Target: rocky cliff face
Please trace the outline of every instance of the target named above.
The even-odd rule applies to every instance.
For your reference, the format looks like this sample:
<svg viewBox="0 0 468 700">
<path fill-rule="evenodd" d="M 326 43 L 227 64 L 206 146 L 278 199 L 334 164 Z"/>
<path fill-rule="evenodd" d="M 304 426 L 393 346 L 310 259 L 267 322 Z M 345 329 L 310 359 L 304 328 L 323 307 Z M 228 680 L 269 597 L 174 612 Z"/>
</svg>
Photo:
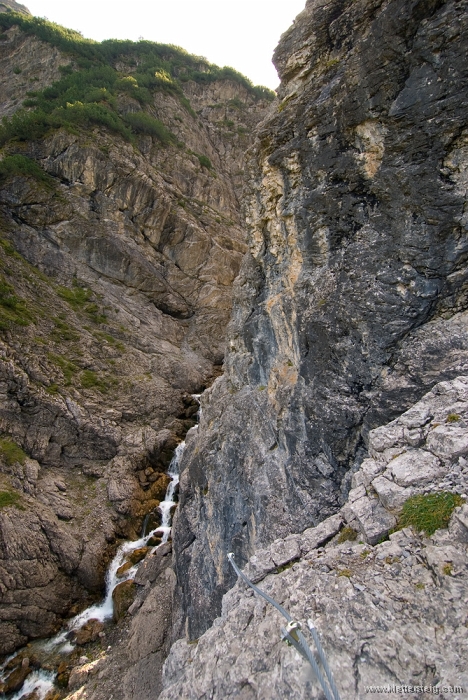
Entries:
<svg viewBox="0 0 468 700">
<path fill-rule="evenodd" d="M 261 124 L 250 163 L 249 248 L 238 279 L 225 373 L 203 397 L 200 429 L 190 433 L 181 482 L 181 501 L 175 529 L 175 543 L 179 617 L 175 632 L 195 639 L 209 627 L 220 608 L 222 595 L 235 580 L 225 555 L 232 550 L 240 563 L 276 538 L 303 531 L 339 510 L 347 495 L 351 474 L 366 455 L 368 431 L 398 416 L 441 379 L 450 379 L 467 370 L 466 258 L 467 74 L 465 69 L 467 9 L 465 3 L 439 2 L 310 2 L 282 39 L 274 57 L 282 79 L 276 111 Z"/>
<path fill-rule="evenodd" d="M 2 80 L 0 114 L 14 119 L 3 126 L 0 168 L 0 493 L 0 654 L 8 653 L 31 638 L 49 634 L 88 597 L 101 590 L 107 562 L 121 538 L 139 534 L 143 517 L 154 512 L 168 485 L 164 474 L 174 449 L 192 425 L 198 406 L 190 394 L 202 391 L 219 372 L 225 350 L 225 330 L 232 306 L 231 288 L 246 247 L 239 203 L 243 158 L 254 127 L 262 117 L 269 101 L 236 76 L 207 80 L 208 64 L 204 65 L 206 86 L 186 78 L 181 89 L 167 59 L 159 80 L 162 87 L 139 90 L 134 74 L 146 60 L 137 44 L 116 51 L 106 63 L 94 45 L 60 31 L 41 20 L 22 20 L 5 12 L 0 45 Z M 96 121 L 70 123 L 67 113 L 99 115 Z M 136 114 L 140 129 L 132 135 L 122 123 Z M 73 90 L 90 80 L 87 96 L 79 100 Z M 65 95 L 52 116 L 47 106 L 59 95 Z M 27 111 L 17 111 L 26 97 L 34 98 Z M 191 58 L 180 52 L 179 60 L 193 67 Z M 92 52 L 83 59 L 82 46 Z"/>
<path fill-rule="evenodd" d="M 315 527 L 276 541 L 251 557 L 245 573 L 300 622 L 312 649 L 313 643 L 305 623 L 310 617 L 318 630 L 341 697 L 363 699 L 376 692 L 405 693 L 412 697 L 461 698 L 468 682 L 466 665 L 467 641 L 466 637 L 468 581 L 468 505 L 453 496 L 453 504 L 460 503 L 444 528 L 426 534 L 410 527 L 397 529 L 384 542 L 376 543 L 395 526 L 403 504 L 408 497 L 435 498 L 434 491 L 466 493 L 468 489 L 467 434 L 468 377 L 464 376 L 438 385 L 418 403 L 390 424 L 371 431 L 368 442 L 371 456 L 353 476 L 353 487 L 344 508 Z M 195 645 L 183 639 L 174 644 L 164 668 L 162 700 L 203 698 L 324 698 L 324 694 L 306 662 L 281 640 L 280 629 L 286 623 L 275 609 L 239 582 L 223 599 L 222 614 Z M 429 513 L 432 519 L 437 509 L 433 503 Z"/>
<path fill-rule="evenodd" d="M 3 0 L 0 3 L 0 12 L 5 12 L 12 11 L 21 13 L 26 14 L 31 14 L 27 7 L 19 3 L 14 0 Z"/>
</svg>

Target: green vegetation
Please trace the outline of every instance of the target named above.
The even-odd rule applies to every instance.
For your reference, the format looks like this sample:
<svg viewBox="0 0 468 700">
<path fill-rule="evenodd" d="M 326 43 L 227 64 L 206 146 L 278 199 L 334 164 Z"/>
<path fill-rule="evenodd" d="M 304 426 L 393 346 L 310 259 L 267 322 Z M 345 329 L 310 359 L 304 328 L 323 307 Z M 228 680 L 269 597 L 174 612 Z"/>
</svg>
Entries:
<svg viewBox="0 0 468 700">
<path fill-rule="evenodd" d="M 14 292 L 14 288 L 8 284 L 0 277 L 0 331 L 9 330 L 13 324 L 23 326 L 28 326 L 32 319 L 31 313 L 28 310 L 25 301 L 17 297 Z"/>
<path fill-rule="evenodd" d="M 175 95 L 190 114 L 196 116 L 183 92 L 182 83 L 191 79 L 199 83 L 210 83 L 217 80 L 231 80 L 245 87 L 254 97 L 272 100 L 275 93 L 263 87 L 254 87 L 250 81 L 232 68 L 214 66 L 204 58 L 191 55 L 179 47 L 145 41 L 134 42 L 130 41 L 110 40 L 100 43 L 86 39 L 80 34 L 44 19 L 12 12 L 0 13 L 0 31 L 18 25 L 25 34 L 33 35 L 71 56 L 78 69 L 68 65 L 62 67 L 62 79 L 44 90 L 30 93 L 24 107 L 9 119 L 4 119 L 0 131 L 0 146 L 11 140 L 23 141 L 41 138 L 54 129 L 63 127 L 73 131 L 80 127 L 102 126 L 130 141 L 138 134 L 148 134 L 165 144 L 177 140 L 162 123 L 144 112 L 121 115 L 117 107 L 118 94 L 128 94 L 143 106 L 152 104 L 154 92 L 162 91 Z M 114 67 L 116 61 L 127 66 L 127 70 L 117 71 Z"/>
<path fill-rule="evenodd" d="M 345 526 L 341 531 L 338 536 L 338 543 L 342 543 L 346 541 L 356 541 L 358 533 L 350 526 Z"/>
<path fill-rule="evenodd" d="M 61 369 L 65 380 L 65 386 L 69 386 L 73 378 L 77 373 L 79 369 L 77 365 L 63 357 L 63 356 L 52 353 L 48 353 L 48 358 L 50 361 Z"/>
<path fill-rule="evenodd" d="M 446 422 L 448 423 L 452 423 L 457 422 L 461 420 L 461 416 L 457 414 L 453 413 L 450 413 L 447 417 Z"/>
<path fill-rule="evenodd" d="M 212 164 L 210 160 L 207 156 L 203 155 L 196 154 L 201 166 L 210 170 L 212 170 L 213 169 Z"/>
<path fill-rule="evenodd" d="M 105 393 L 109 391 L 109 389 L 117 383 L 115 379 L 108 377 L 104 378 L 99 376 L 95 371 L 89 370 L 84 370 L 81 375 L 80 381 L 83 388 L 88 389 L 98 389 L 101 393 Z"/>
<path fill-rule="evenodd" d="M 51 395 L 55 395 L 59 393 L 59 387 L 57 383 L 53 383 L 46 387 L 46 392 Z"/>
<path fill-rule="evenodd" d="M 341 576 L 349 578 L 353 575 L 353 573 L 350 569 L 346 568 L 344 569 L 343 569 L 338 572 L 338 576 L 342 577 Z"/>
<path fill-rule="evenodd" d="M 4 157 L 0 162 L 0 181 L 8 179 L 9 177 L 20 176 L 32 178 L 38 181 L 48 187 L 52 187 L 54 182 L 53 178 L 44 172 L 40 166 L 34 160 L 22 155 L 17 154 Z"/>
<path fill-rule="evenodd" d="M 53 340 L 57 342 L 75 342 L 79 340 L 80 336 L 77 332 L 70 328 L 64 321 L 59 318 L 54 318 L 55 328 L 51 335 Z"/>
<path fill-rule="evenodd" d="M 18 463 L 23 464 L 27 457 L 26 453 L 13 441 L 7 438 L 5 438 L 0 440 L 0 456 L 9 467 L 18 462 Z"/>
<path fill-rule="evenodd" d="M 108 319 L 96 303 L 91 302 L 92 292 L 88 289 L 79 285 L 75 280 L 71 289 L 67 287 L 57 287 L 57 294 L 64 300 L 77 312 L 81 311 L 87 314 L 90 319 L 97 324 L 105 323 Z"/>
<path fill-rule="evenodd" d="M 12 506 L 20 510 L 24 510 L 24 507 L 20 505 L 21 499 L 20 495 L 14 491 L 0 491 L 0 508 L 6 508 L 4 507 Z"/>
<path fill-rule="evenodd" d="M 253 86 L 250 80 L 229 66 L 221 68 L 208 62 L 205 58 L 192 55 L 181 48 L 173 45 L 160 44 L 144 40 L 138 42 L 111 39 L 100 43 L 85 38 L 78 32 L 66 28 L 42 18 L 12 12 L 0 14 L 0 26 L 4 31 L 17 24 L 25 33 L 33 35 L 74 57 L 81 67 L 93 64 L 111 63 L 119 59 L 125 59 L 129 66 L 138 66 L 138 75 L 153 74 L 152 82 L 161 84 L 170 83 L 176 79 L 183 81 L 192 80 L 199 83 L 209 83 L 219 80 L 230 80 L 242 85 L 258 98 L 273 100 L 275 95 L 271 90 L 262 86 Z M 67 66 L 65 70 L 73 70 Z"/>
<path fill-rule="evenodd" d="M 297 559 L 295 560 L 293 560 L 285 564 L 278 567 L 277 568 L 275 573 L 278 574 L 283 572 L 289 569 L 296 563 Z"/>
<path fill-rule="evenodd" d="M 88 303 L 91 297 L 91 292 L 90 290 L 80 286 L 75 280 L 72 289 L 65 287 L 58 287 L 57 290 L 58 295 L 64 300 L 68 302 L 72 308 L 76 311 L 82 310 Z"/>
<path fill-rule="evenodd" d="M 110 334 L 105 332 L 99 331 L 93 331 L 89 328 L 86 330 L 91 330 L 92 334 L 99 340 L 104 340 L 113 347 L 123 352 L 126 349 L 123 343 L 117 340 Z"/>
<path fill-rule="evenodd" d="M 442 570 L 444 575 L 446 575 L 451 576 L 453 572 L 453 568 L 452 564 L 448 563 L 446 563 L 443 567 L 443 569 Z"/>
<path fill-rule="evenodd" d="M 447 527 L 449 521 L 454 509 L 464 503 L 464 499 L 460 495 L 447 492 L 441 492 L 430 494 L 413 496 L 404 503 L 398 525 L 398 529 L 411 526 L 418 532 L 424 531 L 429 537 L 438 529 Z"/>
<path fill-rule="evenodd" d="M 4 239 L 0 238 L 0 245 L 5 253 L 10 256 L 19 258 L 21 257 L 10 242 Z"/>
<path fill-rule="evenodd" d="M 146 112 L 141 111 L 139 112 L 125 114 L 125 120 L 132 130 L 137 133 L 149 135 L 158 139 L 161 143 L 166 144 L 172 143 L 176 141 L 175 136 L 166 128 L 162 122 L 146 113 Z"/>
<path fill-rule="evenodd" d="M 246 104 L 240 100 L 240 98 L 236 96 L 235 98 L 231 99 L 228 103 L 230 107 L 240 110 L 244 110 L 246 108 Z"/>
</svg>

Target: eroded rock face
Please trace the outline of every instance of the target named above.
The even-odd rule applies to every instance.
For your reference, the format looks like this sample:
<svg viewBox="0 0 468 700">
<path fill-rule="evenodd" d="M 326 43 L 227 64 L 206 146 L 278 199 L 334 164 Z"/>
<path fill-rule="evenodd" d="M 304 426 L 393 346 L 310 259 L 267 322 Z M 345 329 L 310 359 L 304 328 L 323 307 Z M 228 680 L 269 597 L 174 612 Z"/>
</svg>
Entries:
<svg viewBox="0 0 468 700">
<path fill-rule="evenodd" d="M 105 570 L 121 538 L 139 538 L 144 517 L 149 514 L 153 528 L 159 526 L 157 507 L 168 485 L 165 473 L 175 448 L 195 422 L 198 404 L 191 395 L 202 391 L 219 373 L 225 351 L 225 331 L 232 305 L 232 286 L 247 246 L 239 201 L 245 151 L 251 142 L 253 129 L 269 104 L 243 85 L 226 79 L 210 84 L 206 96 L 201 86 L 187 83 L 187 97 L 156 90 L 145 110 L 162 121 L 176 137 L 166 148 L 157 139 L 143 134 L 131 144 L 103 128 L 51 130 L 44 139 L 9 143 L 2 149 L 0 159 L 20 153 L 40 165 L 49 178 L 19 172 L 0 175 L 0 283 L 1 287 L 0 360 L 0 437 L 22 448 L 23 456 L 15 461 L 0 449 L 0 490 L 9 495 L 0 512 L 0 585 L 3 596 L 0 606 L 0 655 L 33 637 L 51 634 L 65 615 L 103 587 Z M 75 68 L 74 59 L 14 26 L 3 33 L 0 45 L 0 116 L 13 115 L 31 89 L 41 90 Z M 141 110 L 141 104 L 124 92 L 115 98 L 120 115 Z M 124 62 L 123 71 L 137 70 L 137 64 Z M 25 605 L 28 595 L 37 602 Z"/>
<path fill-rule="evenodd" d="M 0 3 L 0 12 L 10 11 L 11 10 L 22 13 L 27 14 L 31 14 L 25 5 L 18 3 L 14 0 L 3 0 Z"/>
<path fill-rule="evenodd" d="M 439 529 L 429 538 L 408 528 L 393 532 L 387 540 L 378 544 L 396 524 L 404 501 L 411 496 L 445 490 L 465 495 L 468 490 L 468 462 L 460 453 L 459 442 L 452 439 L 454 425 L 466 435 L 468 376 L 439 384 L 400 418 L 369 433 L 370 456 L 354 474 L 348 500 L 340 512 L 299 534 L 276 540 L 268 547 L 255 551 L 244 572 L 306 628 L 306 620 L 311 617 L 319 633 L 341 697 L 364 698 L 367 686 L 412 685 L 446 687 L 464 687 L 468 681 L 466 666 L 466 601 L 468 593 L 468 504 L 455 507 L 447 529 Z M 322 698 L 322 692 L 306 663 L 280 640 L 280 628 L 285 622 L 274 608 L 239 582 L 223 598 L 221 615 L 195 645 L 179 639 L 173 646 L 164 667 L 162 700 L 208 696 L 215 698 Z M 440 481 L 428 483 L 425 470 L 443 434 L 446 448 L 438 467 Z M 396 483 L 402 473 L 401 458 L 411 454 L 411 482 L 400 486 Z M 306 630 L 305 635 L 313 649 L 313 641 Z"/>
<path fill-rule="evenodd" d="M 60 66 L 70 65 L 70 58 L 63 55 L 58 49 L 50 47 L 37 39 L 26 35 L 14 26 L 10 31 L 2 33 L 2 39 L 0 43 L 0 64 L 1 110 L 2 116 L 10 116 L 21 107 L 29 91 L 43 89 L 61 77 Z M 22 11 L 17 7 L 12 7 L 17 12 Z M 0 11 L 6 11 L 1 8 L 3 3 L 0 3 Z"/>
<path fill-rule="evenodd" d="M 274 58 L 282 79 L 277 108 L 261 125 L 250 165 L 249 248 L 238 279 L 225 374 L 204 397 L 200 430 L 191 437 L 184 461 L 181 488 L 181 509 L 175 527 L 175 548 L 181 612 L 177 634 L 182 634 L 187 619 L 189 638 L 195 638 L 210 625 L 225 590 L 234 582 L 225 554 L 232 550 L 241 562 L 276 537 L 304 530 L 338 510 L 350 486 L 347 471 L 364 458 L 368 431 L 399 415 L 441 379 L 450 379 L 467 370 L 468 344 L 466 302 L 466 111 L 463 106 L 468 87 L 465 70 L 467 5 L 432 2 L 414 5 L 396 0 L 389 3 L 363 2 L 325 4 L 311 1 L 281 41 Z M 426 471 L 437 478 L 437 455 Z"/>
</svg>

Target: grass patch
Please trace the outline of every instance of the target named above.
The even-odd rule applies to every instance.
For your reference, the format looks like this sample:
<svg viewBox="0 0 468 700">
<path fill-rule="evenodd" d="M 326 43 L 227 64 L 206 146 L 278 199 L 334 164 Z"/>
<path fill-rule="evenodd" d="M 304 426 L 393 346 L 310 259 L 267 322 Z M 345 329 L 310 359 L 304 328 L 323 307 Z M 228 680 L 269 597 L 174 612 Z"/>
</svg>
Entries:
<svg viewBox="0 0 468 700">
<path fill-rule="evenodd" d="M 52 339 L 57 343 L 66 342 L 77 342 L 80 338 L 80 334 L 75 331 L 71 329 L 69 325 L 59 318 L 54 318 L 55 328 L 51 335 Z"/>
<path fill-rule="evenodd" d="M 21 258 L 13 246 L 9 241 L 0 238 L 0 245 L 4 252 L 8 255 L 12 257 Z"/>
<path fill-rule="evenodd" d="M 53 383 L 46 387 L 46 392 L 51 395 L 57 395 L 59 392 L 59 387 L 57 383 Z"/>
<path fill-rule="evenodd" d="M 90 319 L 97 324 L 105 323 L 107 320 L 107 316 L 103 314 L 99 306 L 95 303 L 91 302 L 92 294 L 91 290 L 80 286 L 75 280 L 71 289 L 67 287 L 57 287 L 57 294 L 72 307 L 74 311 L 78 312 L 80 311 L 86 313 Z"/>
<path fill-rule="evenodd" d="M 7 507 L 12 506 L 20 510 L 24 510 L 24 508 L 21 504 L 21 499 L 20 495 L 16 492 L 12 491 L 0 491 L 0 508 L 3 508 Z"/>
<path fill-rule="evenodd" d="M 339 544 L 343 543 L 347 541 L 356 541 L 358 534 L 356 530 L 349 526 L 345 526 L 340 532 L 337 540 Z"/>
<path fill-rule="evenodd" d="M 209 170 L 213 170 L 213 168 L 212 164 L 210 160 L 207 156 L 195 153 L 193 154 L 197 157 L 201 167 L 203 167 Z"/>
<path fill-rule="evenodd" d="M 110 334 L 105 332 L 99 331 L 91 331 L 94 336 L 99 340 L 104 340 L 110 345 L 123 352 L 126 349 L 123 343 L 117 340 Z"/>
<path fill-rule="evenodd" d="M 39 182 L 49 188 L 53 188 L 54 182 L 52 177 L 43 171 L 41 167 L 33 160 L 20 154 L 14 155 L 7 155 L 0 162 L 0 181 L 9 179 L 10 177 L 19 176 L 30 178 Z"/>
<path fill-rule="evenodd" d="M 125 116 L 125 121 L 135 133 L 140 134 L 149 135 L 157 139 L 163 144 L 175 143 L 176 137 L 167 129 L 161 121 L 151 116 L 143 111 L 139 111 L 141 112 L 129 113 Z"/>
<path fill-rule="evenodd" d="M 461 416 L 457 414 L 454 413 L 450 413 L 447 417 L 446 422 L 449 423 L 453 423 L 457 422 L 461 420 Z"/>
<path fill-rule="evenodd" d="M 18 444 L 8 438 L 0 439 L 0 456 L 7 465 L 11 466 L 16 463 L 24 464 L 24 463 L 27 458 L 26 454 Z"/>
<path fill-rule="evenodd" d="M 84 370 L 82 373 L 80 378 L 81 386 L 86 389 L 96 389 L 103 393 L 107 393 L 111 388 L 117 384 L 117 381 L 113 378 L 108 377 L 104 378 L 99 376 L 95 371 L 89 370 Z"/>
<path fill-rule="evenodd" d="M 294 563 L 296 563 L 297 559 L 296 559 L 278 567 L 277 568 L 275 573 L 278 574 L 283 572 L 293 567 Z"/>
<path fill-rule="evenodd" d="M 76 311 L 82 310 L 89 301 L 92 295 L 90 290 L 80 286 L 77 282 L 74 281 L 72 289 L 65 287 L 57 287 L 57 294 L 71 306 Z"/>
<path fill-rule="evenodd" d="M 440 492 L 438 493 L 413 496 L 406 501 L 403 506 L 397 529 L 412 526 L 416 532 L 424 531 L 429 537 L 437 530 L 441 528 L 446 528 L 454 509 L 464 503 L 464 499 L 457 494 L 446 492 Z"/>
<path fill-rule="evenodd" d="M 52 363 L 60 368 L 63 374 L 65 381 L 65 386 L 71 385 L 73 377 L 78 373 L 79 369 L 76 364 L 59 355 L 52 353 L 48 353 L 48 358 Z"/>
<path fill-rule="evenodd" d="M 6 282 L 0 277 L 0 331 L 8 330 L 14 325 L 25 326 L 29 325 L 32 319 L 32 316 L 26 305 L 25 301 L 17 297 L 14 292 L 14 288 Z"/>
<path fill-rule="evenodd" d="M 350 578 L 353 574 L 353 573 L 350 569 L 346 568 L 344 569 L 343 569 L 338 572 L 338 576 Z"/>
</svg>

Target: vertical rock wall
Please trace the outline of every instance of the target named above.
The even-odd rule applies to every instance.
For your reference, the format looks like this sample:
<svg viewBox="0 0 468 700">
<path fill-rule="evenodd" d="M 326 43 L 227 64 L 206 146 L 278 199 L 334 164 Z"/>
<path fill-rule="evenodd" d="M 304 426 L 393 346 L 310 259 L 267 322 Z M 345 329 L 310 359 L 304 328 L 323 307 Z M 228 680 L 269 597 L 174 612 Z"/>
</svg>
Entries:
<svg viewBox="0 0 468 700">
<path fill-rule="evenodd" d="M 176 569 L 179 583 L 176 634 L 196 638 L 209 626 L 219 610 L 222 593 L 234 582 L 225 555 L 232 550 L 241 564 L 259 546 L 311 526 L 338 509 L 349 487 L 349 470 L 364 457 L 368 430 L 399 415 L 438 381 L 456 376 L 468 369 L 466 193 L 468 127 L 467 14 L 467 2 L 403 1 L 322 2 L 313 0 L 283 37 L 274 57 L 282 79 L 276 111 L 261 125 L 251 159 L 249 204 L 250 249 L 238 279 L 224 375 L 204 397 L 200 428 L 190 434 L 182 475 L 180 509 L 175 528 Z"/>
</svg>

